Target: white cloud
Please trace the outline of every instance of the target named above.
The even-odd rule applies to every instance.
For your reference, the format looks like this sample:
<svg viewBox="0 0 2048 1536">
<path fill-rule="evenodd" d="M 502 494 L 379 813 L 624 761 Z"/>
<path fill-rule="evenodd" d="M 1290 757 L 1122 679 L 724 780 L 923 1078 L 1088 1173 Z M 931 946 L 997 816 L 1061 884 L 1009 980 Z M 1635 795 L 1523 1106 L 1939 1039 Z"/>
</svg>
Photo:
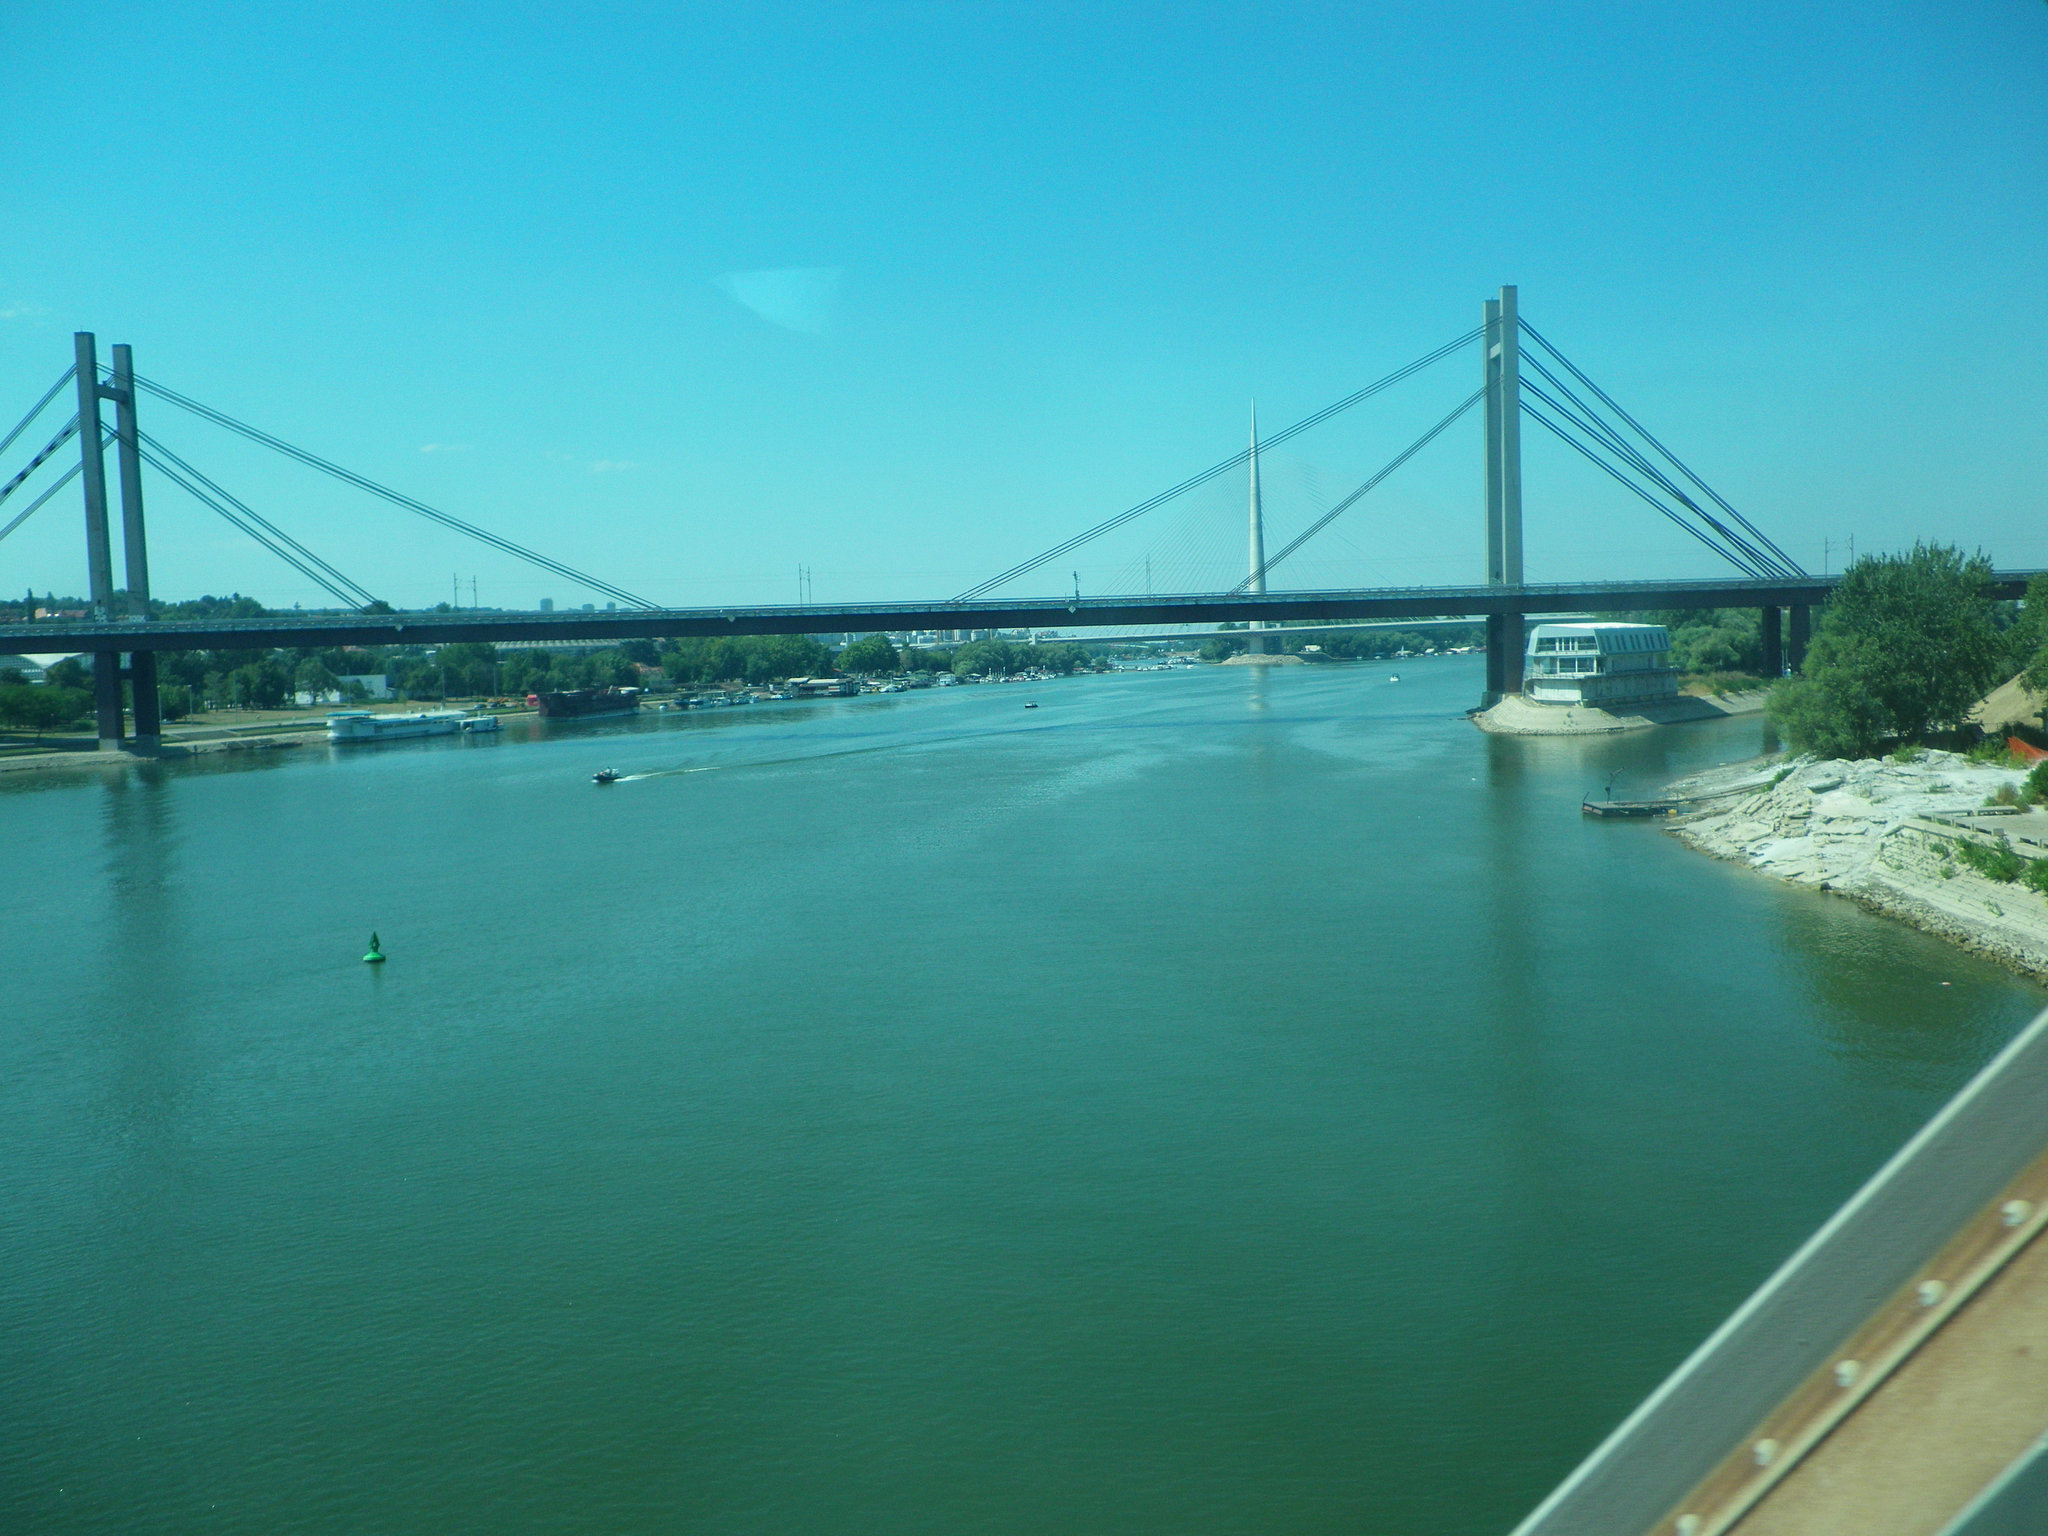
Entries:
<svg viewBox="0 0 2048 1536">
<path fill-rule="evenodd" d="M 631 461 L 600 459 L 590 463 L 588 467 L 592 473 L 600 474 L 635 470 L 640 467 L 639 461 Z"/>
<path fill-rule="evenodd" d="M 52 310 L 47 306 L 19 301 L 0 306 L 0 320 L 29 319 L 39 319 L 52 315 Z"/>
<path fill-rule="evenodd" d="M 725 274 L 717 279 L 718 286 L 732 298 L 770 323 L 792 330 L 816 334 L 827 330 L 834 314 L 842 268 L 787 268 Z"/>
<path fill-rule="evenodd" d="M 423 454 L 450 453 L 465 453 L 473 450 L 473 445 L 462 443 L 428 443 L 420 446 L 419 452 Z"/>
</svg>

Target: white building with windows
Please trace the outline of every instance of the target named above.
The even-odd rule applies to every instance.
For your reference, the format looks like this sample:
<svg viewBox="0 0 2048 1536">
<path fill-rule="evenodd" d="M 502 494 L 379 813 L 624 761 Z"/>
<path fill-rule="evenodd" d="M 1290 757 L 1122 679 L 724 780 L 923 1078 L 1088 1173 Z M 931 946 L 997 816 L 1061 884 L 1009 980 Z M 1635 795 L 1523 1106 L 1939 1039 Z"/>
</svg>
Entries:
<svg viewBox="0 0 2048 1536">
<path fill-rule="evenodd" d="M 1611 704 L 1646 703 L 1677 696 L 1677 672 L 1671 665 L 1669 632 L 1663 625 L 1587 622 L 1538 624 L 1530 630 L 1524 669 L 1524 695 L 1535 702 L 1605 707 Z"/>
</svg>

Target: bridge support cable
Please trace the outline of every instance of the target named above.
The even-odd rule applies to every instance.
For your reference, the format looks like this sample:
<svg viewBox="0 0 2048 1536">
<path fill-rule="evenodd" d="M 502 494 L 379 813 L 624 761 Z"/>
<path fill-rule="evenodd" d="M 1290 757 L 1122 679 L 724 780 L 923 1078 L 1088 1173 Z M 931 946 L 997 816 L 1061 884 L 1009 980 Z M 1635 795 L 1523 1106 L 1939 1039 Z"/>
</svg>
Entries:
<svg viewBox="0 0 2048 1536">
<path fill-rule="evenodd" d="M 587 587 L 628 606 L 653 610 L 655 603 L 376 482 L 205 405 L 163 385 L 136 375 L 135 384 L 157 397 L 341 481 L 544 570 Z"/>
<path fill-rule="evenodd" d="M 4 502 L 67 442 L 79 431 L 79 417 L 74 415 L 64 428 L 18 473 L 0 489 L 0 502 Z"/>
<path fill-rule="evenodd" d="M 1649 504 L 1663 516 L 1714 552 L 1755 578 L 1767 579 L 1772 573 L 1759 568 L 1736 551 L 1716 541 L 1710 533 L 1682 517 L 1650 492 L 1621 472 L 1597 452 L 1524 400 L 1522 407 L 1523 412 L 1593 464 Z M 1524 393 L 1534 393 L 1524 384 Z"/>
<path fill-rule="evenodd" d="M 1620 459 L 1629 468 L 1667 494 L 1708 528 L 1729 558 L 1758 575 L 1790 577 L 1801 574 L 1765 552 L 1700 506 L 1588 409 L 1578 397 L 1561 388 L 1566 401 L 1560 401 L 1532 383 L 1524 381 L 1524 391 L 1548 406 L 1566 421 Z M 1551 376 L 1537 364 L 1547 379 Z"/>
<path fill-rule="evenodd" d="M 1533 368 L 1558 391 L 1561 401 L 1531 383 L 1525 387 L 1576 427 L 1605 446 L 1642 477 L 1654 483 L 1683 508 L 1711 528 L 1719 539 L 1744 551 L 1746 556 L 1774 574 L 1791 575 L 1801 574 L 1704 509 L 1676 483 L 1534 356 L 1527 358 Z"/>
<path fill-rule="evenodd" d="M 1265 562 L 1263 569 L 1267 572 L 1294 553 L 1458 420 L 1484 397 L 1486 391 L 1482 386 L 1364 483 L 1333 506 L 1303 532 Z M 1249 588 L 1251 578 L 1247 577 L 1231 590 L 1234 594 Z"/>
<path fill-rule="evenodd" d="M 366 609 L 377 601 L 374 596 L 195 469 L 147 434 L 138 433 L 138 450 L 142 459 L 201 503 L 280 558 L 349 608 Z"/>
<path fill-rule="evenodd" d="M 1033 571 L 1130 522 L 1173 499 L 1249 462 L 1254 451 L 1249 448 L 1028 560 L 1023 561 L 961 593 L 954 601 L 969 602 L 1008 582 Z M 1478 340 L 1482 329 L 1476 328 L 1261 442 L 1261 451 L 1271 449 L 1351 408 L 1387 388 L 1410 377 Z"/>
<path fill-rule="evenodd" d="M 1541 348 L 1598 398 L 1682 475 L 1764 546 L 1791 573 L 1804 576 L 1804 570 L 1774 541 L 1721 496 L 1566 357 L 1525 319 L 1521 327 Z"/>
<path fill-rule="evenodd" d="M 75 378 L 76 368 L 75 363 L 50 387 L 36 404 L 0 442 L 0 453 L 4 453 L 55 398 Z"/>
<path fill-rule="evenodd" d="M 25 509 L 0 528 L 0 541 L 4 539 L 26 522 L 50 500 L 82 472 L 84 466 L 80 463 L 71 465 L 54 484 L 47 488 L 30 503 Z"/>
</svg>

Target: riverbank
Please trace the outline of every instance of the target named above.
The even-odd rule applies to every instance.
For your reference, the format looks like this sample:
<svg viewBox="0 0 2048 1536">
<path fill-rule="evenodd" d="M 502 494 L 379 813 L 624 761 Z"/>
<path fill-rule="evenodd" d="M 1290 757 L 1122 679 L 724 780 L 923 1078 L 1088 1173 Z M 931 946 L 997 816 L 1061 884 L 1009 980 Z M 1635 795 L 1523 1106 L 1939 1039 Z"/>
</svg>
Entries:
<svg viewBox="0 0 2048 1536">
<path fill-rule="evenodd" d="M 1520 694 L 1511 694 L 1493 706 L 1470 716 L 1479 729 L 1496 734 L 1530 736 L 1600 735 L 1649 727 L 1759 713 L 1763 709 L 1768 690 L 1757 689 L 1723 695 L 1682 695 L 1668 701 L 1627 707 L 1613 712 L 1593 706 L 1536 703 Z"/>
<path fill-rule="evenodd" d="M 1914 763 L 1798 759 L 1754 761 L 1678 780 L 1665 793 L 1696 802 L 1671 828 L 1672 834 L 1699 850 L 1794 883 L 1832 892 L 2035 977 L 2048 978 L 2048 897 L 2021 881 L 1997 881 L 1971 862 L 1970 848 L 2012 852 L 2029 859 L 2048 858 L 2048 811 L 1986 804 L 2000 789 L 2019 789 L 2025 771 L 1977 763 L 1953 753 L 1926 750 Z"/>
<path fill-rule="evenodd" d="M 0 754 L 0 773 L 99 768 L 149 761 L 177 761 L 196 756 L 255 751 L 268 751 L 327 744 L 327 712 L 309 714 L 303 711 L 251 712 L 256 718 L 252 723 L 224 724 L 219 717 L 166 727 L 159 746 L 148 752 L 136 750 L 131 740 L 121 751 L 100 751 L 94 738 L 84 735 L 56 738 L 61 744 L 41 750 L 15 748 Z M 414 703 L 382 706 L 386 713 L 442 706 Z M 490 710 L 501 719 L 532 714 L 534 709 Z"/>
</svg>

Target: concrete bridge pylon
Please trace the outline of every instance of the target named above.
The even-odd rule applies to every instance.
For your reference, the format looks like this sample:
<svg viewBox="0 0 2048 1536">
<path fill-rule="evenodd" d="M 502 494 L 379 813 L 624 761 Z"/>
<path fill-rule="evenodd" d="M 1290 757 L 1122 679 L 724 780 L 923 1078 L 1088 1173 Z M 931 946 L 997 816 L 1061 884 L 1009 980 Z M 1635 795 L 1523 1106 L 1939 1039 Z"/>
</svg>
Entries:
<svg viewBox="0 0 2048 1536">
<path fill-rule="evenodd" d="M 1487 585 L 1520 587 L 1524 582 L 1522 518 L 1520 344 L 1516 286 L 1503 285 L 1498 298 L 1484 300 L 1482 329 L 1486 550 Z M 1489 707 L 1522 687 L 1524 622 L 1521 614 L 1503 612 L 1490 615 L 1487 621 L 1487 675 L 1482 707 Z"/>
<path fill-rule="evenodd" d="M 1247 592 L 1262 595 L 1266 592 L 1266 567 L 1256 411 L 1255 401 L 1251 409 L 1249 472 L 1248 531 L 1248 571 Z M 1255 633 L 1249 644 L 1250 654 L 1266 654 L 1270 643 L 1266 637 Z M 1263 631 L 1266 627 L 1263 621 L 1254 620 L 1248 625 L 1253 632 Z"/>
</svg>

